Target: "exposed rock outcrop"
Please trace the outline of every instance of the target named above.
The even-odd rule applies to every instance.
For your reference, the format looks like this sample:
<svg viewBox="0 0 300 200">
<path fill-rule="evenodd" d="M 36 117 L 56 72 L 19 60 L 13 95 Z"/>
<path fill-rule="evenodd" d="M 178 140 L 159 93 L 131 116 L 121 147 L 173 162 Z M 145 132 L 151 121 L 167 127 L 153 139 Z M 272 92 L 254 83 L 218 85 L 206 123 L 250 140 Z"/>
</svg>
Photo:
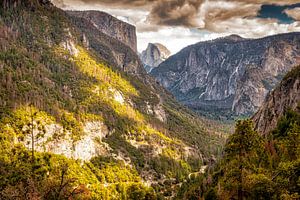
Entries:
<svg viewBox="0 0 300 200">
<path fill-rule="evenodd" d="M 145 68 L 148 73 L 151 72 L 152 69 L 156 67 L 168 58 L 171 54 L 171 53 L 164 45 L 157 43 L 149 43 L 147 49 L 142 52 L 140 56 Z"/>
<path fill-rule="evenodd" d="M 51 152 L 56 154 L 60 154 L 70 158 L 79 159 L 87 161 L 93 157 L 102 155 L 106 155 L 110 152 L 110 147 L 106 143 L 102 142 L 102 138 L 105 138 L 109 133 L 108 129 L 103 123 L 98 121 L 88 122 L 84 125 L 83 134 L 80 140 L 74 142 L 71 136 L 70 132 L 64 130 L 62 126 L 58 124 L 52 124 L 45 126 L 45 134 L 40 139 L 36 141 L 35 147 L 37 151 L 42 152 Z M 24 142 L 26 146 L 30 149 L 31 147 L 31 140 L 30 135 Z M 36 129 L 35 132 L 39 132 Z"/>
<path fill-rule="evenodd" d="M 268 92 L 272 90 L 285 74 L 294 66 L 300 63 L 300 33 L 289 33 L 258 39 L 245 39 L 235 35 L 210 41 L 202 42 L 187 47 L 161 64 L 150 72 L 161 84 L 174 94 L 177 99 L 191 108 L 202 113 L 212 113 L 216 116 L 223 115 L 248 115 L 253 113 L 259 108 Z"/>
<path fill-rule="evenodd" d="M 96 11 L 67 11 L 71 18 L 75 26 L 77 26 L 81 31 L 82 37 L 82 42 L 88 49 L 93 49 L 98 56 L 113 66 L 117 66 L 126 72 L 137 75 L 144 74 L 146 73 L 140 60 L 136 52 L 136 38 L 135 27 L 119 20 L 108 14 L 102 12 Z"/>
<path fill-rule="evenodd" d="M 128 46 L 137 53 L 137 43 L 136 30 L 135 26 L 131 25 L 112 16 L 104 12 L 98 11 L 67 11 L 69 15 L 76 16 L 74 17 L 84 18 L 86 19 L 96 27 L 100 31 L 106 34 L 111 37 L 120 41 Z"/>
<path fill-rule="evenodd" d="M 255 129 L 264 135 L 267 134 L 275 128 L 280 117 L 282 117 L 287 110 L 290 109 L 300 112 L 300 65 L 288 73 L 279 86 L 267 96 L 262 106 L 258 111 L 252 118 L 255 124 Z"/>
</svg>

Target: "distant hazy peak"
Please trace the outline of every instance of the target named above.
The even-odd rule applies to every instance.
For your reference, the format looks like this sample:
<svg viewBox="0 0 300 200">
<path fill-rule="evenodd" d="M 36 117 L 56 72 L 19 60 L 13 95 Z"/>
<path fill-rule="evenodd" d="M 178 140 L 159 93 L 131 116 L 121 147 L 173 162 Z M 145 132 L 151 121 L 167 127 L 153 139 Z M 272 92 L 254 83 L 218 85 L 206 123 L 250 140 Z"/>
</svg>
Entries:
<svg viewBox="0 0 300 200">
<path fill-rule="evenodd" d="M 231 34 L 233 35 L 230 35 L 223 38 L 226 39 L 237 41 L 243 40 L 246 39 L 240 36 L 235 34 Z"/>
<path fill-rule="evenodd" d="M 171 55 L 171 52 L 163 45 L 159 43 L 149 43 L 146 50 L 144 50 L 141 54 L 141 59 L 145 66 L 146 71 L 149 72 L 154 68 L 156 67 L 165 60 Z"/>
<path fill-rule="evenodd" d="M 171 54 L 171 53 L 167 47 L 162 44 L 158 43 L 155 43 L 151 45 L 153 45 L 157 48 L 158 48 L 161 53 L 161 56 L 165 59 L 167 59 Z M 150 44 L 152 43 L 148 43 Z"/>
<path fill-rule="evenodd" d="M 212 42 L 238 42 L 242 41 L 247 40 L 247 39 L 235 34 L 231 34 L 233 35 L 229 35 L 224 37 L 222 37 L 209 41 Z"/>
</svg>

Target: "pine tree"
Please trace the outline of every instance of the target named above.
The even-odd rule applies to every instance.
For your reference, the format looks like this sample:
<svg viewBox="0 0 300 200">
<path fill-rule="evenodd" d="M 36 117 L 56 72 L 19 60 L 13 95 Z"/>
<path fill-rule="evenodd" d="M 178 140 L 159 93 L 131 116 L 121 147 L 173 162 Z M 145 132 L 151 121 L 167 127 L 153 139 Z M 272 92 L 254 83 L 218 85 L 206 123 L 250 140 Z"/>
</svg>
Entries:
<svg viewBox="0 0 300 200">
<path fill-rule="evenodd" d="M 244 186 L 244 178 L 249 171 L 253 170 L 252 162 L 257 163 L 258 158 L 258 154 L 263 151 L 263 141 L 261 137 L 253 129 L 252 120 L 245 120 L 243 121 L 238 121 L 236 127 L 235 133 L 230 137 L 228 142 L 225 148 L 225 158 L 229 165 L 226 173 L 225 174 L 225 183 L 227 183 L 227 187 L 237 191 L 235 195 L 236 195 L 238 200 L 242 200 L 246 197 Z M 230 191 L 231 194 L 235 192 Z"/>
</svg>

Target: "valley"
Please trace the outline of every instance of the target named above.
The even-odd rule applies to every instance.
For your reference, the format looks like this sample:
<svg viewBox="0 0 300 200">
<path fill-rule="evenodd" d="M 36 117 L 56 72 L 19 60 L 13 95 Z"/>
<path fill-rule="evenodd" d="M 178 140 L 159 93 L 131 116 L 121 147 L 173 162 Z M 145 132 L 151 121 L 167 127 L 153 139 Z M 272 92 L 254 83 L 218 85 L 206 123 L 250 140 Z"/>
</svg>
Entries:
<svg viewBox="0 0 300 200">
<path fill-rule="evenodd" d="M 299 198 L 300 78 L 300 36 L 298 32 L 280 34 L 258 39 L 248 39 L 233 35 L 190 45 L 175 54 L 160 42 L 149 42 L 145 50 L 138 53 L 138 28 L 126 21 L 100 10 L 70 10 L 57 7 L 54 0 L 0 0 L 0 200 L 58 200 L 81 199 L 122 200 L 151 200 L 176 199 L 180 200 L 205 199 L 295 199 Z"/>
<path fill-rule="evenodd" d="M 156 79 L 176 97 L 176 99 L 193 110 L 208 117 L 221 120 L 231 120 L 241 116 L 249 116 L 255 113 L 262 104 L 266 95 L 280 82 L 283 76 L 295 66 L 299 65 L 300 48 L 299 33 L 289 33 L 258 39 L 247 39 L 234 35 L 210 41 L 201 42 L 185 48 L 162 63 L 151 72 Z"/>
</svg>

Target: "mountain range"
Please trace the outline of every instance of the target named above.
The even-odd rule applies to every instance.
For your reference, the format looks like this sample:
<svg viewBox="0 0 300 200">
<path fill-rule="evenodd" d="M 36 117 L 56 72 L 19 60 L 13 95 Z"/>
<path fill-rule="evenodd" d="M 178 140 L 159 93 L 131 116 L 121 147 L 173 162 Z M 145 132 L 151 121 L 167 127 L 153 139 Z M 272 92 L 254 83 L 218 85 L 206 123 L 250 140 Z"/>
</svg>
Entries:
<svg viewBox="0 0 300 200">
<path fill-rule="evenodd" d="M 151 71 L 151 75 L 153 75 L 160 84 L 166 88 L 182 103 L 195 111 L 207 116 L 219 119 L 231 119 L 235 116 L 249 116 L 258 110 L 267 95 L 281 80 L 283 76 L 295 66 L 300 64 L 300 33 L 287 33 L 259 39 L 247 39 L 234 35 L 210 41 L 200 42 L 185 48 L 178 53 L 172 56 Z"/>
<path fill-rule="evenodd" d="M 181 199 L 185 200 L 194 199 L 266 199 L 299 199 L 299 191 L 300 187 L 297 183 L 299 179 L 300 160 L 299 156 L 300 144 L 300 66 L 296 66 L 291 70 L 266 98 L 258 112 L 251 119 L 241 120 L 237 121 L 236 125 L 235 132 L 229 136 L 223 150 L 223 156 L 215 163 L 207 166 L 205 174 L 192 174 L 195 176 L 184 183 L 177 194 L 176 199 Z"/>
</svg>

